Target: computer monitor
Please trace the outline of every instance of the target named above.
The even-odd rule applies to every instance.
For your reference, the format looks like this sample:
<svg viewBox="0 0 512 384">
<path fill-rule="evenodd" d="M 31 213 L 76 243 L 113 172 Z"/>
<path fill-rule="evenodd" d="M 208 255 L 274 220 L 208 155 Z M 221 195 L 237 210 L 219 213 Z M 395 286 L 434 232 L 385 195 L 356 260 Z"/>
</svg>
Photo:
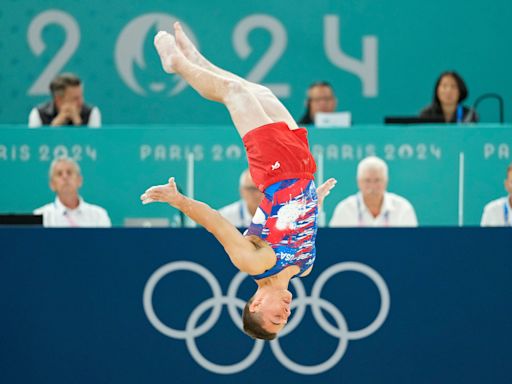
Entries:
<svg viewBox="0 0 512 384">
<path fill-rule="evenodd" d="M 22 225 L 43 226 L 43 215 L 25 214 L 0 214 L 0 225 L 9 226 L 18 225 Z"/>
<path fill-rule="evenodd" d="M 318 112 L 315 114 L 314 123 L 316 128 L 349 128 L 352 123 L 352 117 L 351 112 L 336 112 L 330 113 Z"/>
<path fill-rule="evenodd" d="M 388 116 L 384 118 L 384 124 L 434 124 L 445 123 L 445 120 L 441 117 L 429 117 L 407 116 Z"/>
</svg>

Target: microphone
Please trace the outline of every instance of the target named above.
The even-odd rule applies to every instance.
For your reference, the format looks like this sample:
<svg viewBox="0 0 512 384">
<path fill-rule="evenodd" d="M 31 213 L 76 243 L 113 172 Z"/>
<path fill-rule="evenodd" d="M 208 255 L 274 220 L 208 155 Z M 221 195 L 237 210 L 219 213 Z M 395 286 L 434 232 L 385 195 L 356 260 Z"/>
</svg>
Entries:
<svg viewBox="0 0 512 384">
<path fill-rule="evenodd" d="M 504 101 L 502 97 L 496 93 L 487 93 L 478 97 L 475 101 L 470 109 L 470 111 L 464 120 L 464 122 L 471 122 L 473 119 L 476 113 L 478 105 L 484 100 L 489 99 L 495 99 L 498 101 L 499 109 L 500 123 L 503 124 L 504 122 Z"/>
</svg>

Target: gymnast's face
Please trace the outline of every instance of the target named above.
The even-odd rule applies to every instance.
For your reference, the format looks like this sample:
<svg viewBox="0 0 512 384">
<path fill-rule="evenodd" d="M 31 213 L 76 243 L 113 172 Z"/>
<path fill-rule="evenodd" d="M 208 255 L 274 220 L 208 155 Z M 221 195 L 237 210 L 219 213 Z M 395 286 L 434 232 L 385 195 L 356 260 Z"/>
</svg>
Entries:
<svg viewBox="0 0 512 384">
<path fill-rule="evenodd" d="M 252 303 L 251 307 L 251 311 L 255 311 L 261 313 L 261 326 L 267 331 L 271 333 L 278 333 L 283 329 L 287 322 L 291 312 L 290 310 L 290 306 L 292 298 L 292 294 L 287 290 L 279 290 L 272 293 L 263 295 Z"/>
</svg>

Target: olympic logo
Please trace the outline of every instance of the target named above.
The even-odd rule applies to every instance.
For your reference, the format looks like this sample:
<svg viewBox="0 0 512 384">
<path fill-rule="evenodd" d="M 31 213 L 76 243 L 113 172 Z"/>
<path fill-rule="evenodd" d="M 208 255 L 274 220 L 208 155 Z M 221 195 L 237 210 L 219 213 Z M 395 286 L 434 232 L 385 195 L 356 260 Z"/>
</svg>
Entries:
<svg viewBox="0 0 512 384">
<path fill-rule="evenodd" d="M 278 337 L 282 337 L 294 331 L 304 317 L 307 306 L 311 307 L 314 318 L 318 324 L 325 332 L 339 340 L 335 352 L 325 362 L 315 365 L 301 365 L 289 359 L 280 346 L 279 338 L 269 342 L 274 355 L 281 364 L 293 372 L 306 375 L 320 374 L 334 367 L 342 358 L 350 341 L 358 340 L 369 336 L 378 330 L 386 320 L 390 307 L 390 297 L 389 290 L 383 278 L 372 268 L 364 264 L 356 262 L 341 262 L 330 267 L 321 273 L 312 287 L 311 295 L 307 296 L 303 285 L 299 278 L 291 280 L 296 292 L 296 297 L 292 303 L 291 308 L 296 310 L 290 321 Z M 243 309 L 246 302 L 236 297 L 239 286 L 248 275 L 239 271 L 229 285 L 227 295 L 223 297 L 220 285 L 214 275 L 206 268 L 196 263 L 185 261 L 176 261 L 162 266 L 151 275 L 145 286 L 143 296 L 143 307 L 149 321 L 159 332 L 171 338 L 185 340 L 189 353 L 198 364 L 209 371 L 219 374 L 235 374 L 248 368 L 259 358 L 264 346 L 264 340 L 256 340 L 250 353 L 240 362 L 230 365 L 220 365 L 210 361 L 202 355 L 197 346 L 195 339 L 211 330 L 219 319 L 223 304 L 227 306 L 229 315 L 238 328 L 242 331 L 242 318 L 237 308 Z M 154 290 L 159 281 L 167 275 L 176 271 L 188 271 L 196 273 L 205 279 L 212 291 L 212 298 L 205 300 L 195 308 L 189 316 L 184 330 L 173 329 L 159 320 L 155 312 L 152 301 Z M 333 275 L 348 271 L 360 272 L 374 282 L 380 294 L 380 309 L 374 320 L 364 328 L 357 330 L 349 330 L 344 316 L 336 306 L 320 297 L 324 285 Z M 197 324 L 200 317 L 211 308 L 211 313 L 202 325 Z M 322 310 L 328 312 L 337 325 L 332 325 L 325 317 Z"/>
</svg>

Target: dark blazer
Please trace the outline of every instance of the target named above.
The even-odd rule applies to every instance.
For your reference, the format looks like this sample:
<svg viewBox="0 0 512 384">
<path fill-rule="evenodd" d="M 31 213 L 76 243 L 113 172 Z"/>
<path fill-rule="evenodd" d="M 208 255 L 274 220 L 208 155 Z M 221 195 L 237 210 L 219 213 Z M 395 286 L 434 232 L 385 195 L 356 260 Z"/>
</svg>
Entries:
<svg viewBox="0 0 512 384">
<path fill-rule="evenodd" d="M 444 116 L 442 110 L 440 106 L 434 104 L 430 104 L 430 105 L 424 108 L 420 113 L 420 117 L 428 118 L 432 118 L 442 120 L 444 120 Z M 473 111 L 465 106 L 463 106 L 463 113 L 462 122 L 478 122 L 479 120 L 478 115 Z M 455 113 L 452 118 L 452 120 L 446 123 L 457 123 L 457 113 Z"/>
</svg>

